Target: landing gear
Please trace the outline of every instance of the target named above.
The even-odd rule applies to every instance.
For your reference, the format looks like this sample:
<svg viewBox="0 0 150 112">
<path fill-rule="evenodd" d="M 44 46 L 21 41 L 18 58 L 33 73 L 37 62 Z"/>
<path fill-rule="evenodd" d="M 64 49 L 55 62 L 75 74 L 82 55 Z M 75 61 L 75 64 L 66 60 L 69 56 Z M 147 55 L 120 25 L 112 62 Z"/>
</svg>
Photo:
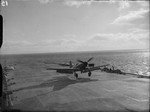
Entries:
<svg viewBox="0 0 150 112">
<path fill-rule="evenodd" d="M 74 73 L 74 75 L 77 79 L 78 78 L 78 74 L 76 73 Z"/>
<path fill-rule="evenodd" d="M 89 78 L 91 76 L 91 72 L 89 72 L 88 74 Z"/>
</svg>

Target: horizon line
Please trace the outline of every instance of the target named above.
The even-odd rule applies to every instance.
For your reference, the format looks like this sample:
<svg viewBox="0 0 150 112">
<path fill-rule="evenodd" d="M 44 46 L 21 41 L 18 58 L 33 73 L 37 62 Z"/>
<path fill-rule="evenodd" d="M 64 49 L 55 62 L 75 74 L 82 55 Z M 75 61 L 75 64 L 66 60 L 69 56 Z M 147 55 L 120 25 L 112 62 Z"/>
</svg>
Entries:
<svg viewBox="0 0 150 112">
<path fill-rule="evenodd" d="M 50 54 L 59 53 L 80 53 L 84 52 L 82 53 L 95 52 L 112 52 L 119 51 L 117 52 L 131 51 L 150 51 L 150 49 L 118 49 L 114 50 L 97 50 L 93 51 L 89 50 L 90 51 L 63 51 L 49 52 L 40 52 L 26 53 L 2 53 L 2 51 L 0 55 L 22 55 L 35 54 L 48 54 L 52 53 Z"/>
</svg>

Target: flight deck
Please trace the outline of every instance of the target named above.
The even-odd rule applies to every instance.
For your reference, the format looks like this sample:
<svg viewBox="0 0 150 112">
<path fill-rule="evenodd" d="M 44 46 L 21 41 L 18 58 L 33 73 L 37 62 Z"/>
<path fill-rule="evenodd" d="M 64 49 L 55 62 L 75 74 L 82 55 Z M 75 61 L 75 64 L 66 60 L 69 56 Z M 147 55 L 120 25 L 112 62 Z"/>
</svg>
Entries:
<svg viewBox="0 0 150 112">
<path fill-rule="evenodd" d="M 15 71 L 10 71 L 8 75 L 9 78 L 14 77 L 14 82 L 17 83 L 8 87 L 12 92 L 11 96 L 12 100 L 11 101 L 12 105 L 8 108 L 11 109 L 26 111 L 108 111 L 112 112 L 113 111 L 117 112 L 124 111 L 128 112 L 133 111 L 141 112 L 142 111 L 149 111 L 149 79 L 145 78 L 138 78 L 132 75 L 123 75 L 119 74 L 109 73 L 98 71 L 93 71 L 91 78 L 86 74 L 80 74 L 78 79 L 75 78 L 73 74 L 61 74 L 54 71 L 43 70 L 31 73 L 25 76 L 23 70 L 30 69 L 28 68 L 23 69 L 21 67 L 17 67 Z M 21 75 L 16 75 L 19 74 Z"/>
</svg>

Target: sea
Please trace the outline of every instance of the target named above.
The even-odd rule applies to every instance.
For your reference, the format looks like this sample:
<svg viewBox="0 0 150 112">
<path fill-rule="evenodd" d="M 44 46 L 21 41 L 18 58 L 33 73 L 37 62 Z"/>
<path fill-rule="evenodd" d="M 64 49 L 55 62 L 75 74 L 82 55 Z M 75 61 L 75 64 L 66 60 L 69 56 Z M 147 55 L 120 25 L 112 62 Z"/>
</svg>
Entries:
<svg viewBox="0 0 150 112">
<path fill-rule="evenodd" d="M 116 51 L 98 51 L 80 52 L 66 52 L 48 53 L 40 53 L 30 54 L 26 54 L 0 55 L 0 60 L 2 67 L 9 66 L 27 66 L 34 69 L 34 70 L 42 68 L 42 69 L 46 69 L 48 67 L 60 67 L 55 63 L 66 63 L 70 61 L 71 61 L 74 63 L 78 63 L 77 60 L 87 61 L 89 58 L 93 57 L 93 59 L 88 63 L 94 63 L 96 67 L 97 66 L 101 65 L 110 64 L 110 68 L 112 66 L 114 66 L 115 69 L 119 69 L 124 72 L 129 73 L 144 75 L 150 76 L 150 71 L 149 64 L 150 66 L 149 59 L 149 50 L 118 50 Z"/>
</svg>

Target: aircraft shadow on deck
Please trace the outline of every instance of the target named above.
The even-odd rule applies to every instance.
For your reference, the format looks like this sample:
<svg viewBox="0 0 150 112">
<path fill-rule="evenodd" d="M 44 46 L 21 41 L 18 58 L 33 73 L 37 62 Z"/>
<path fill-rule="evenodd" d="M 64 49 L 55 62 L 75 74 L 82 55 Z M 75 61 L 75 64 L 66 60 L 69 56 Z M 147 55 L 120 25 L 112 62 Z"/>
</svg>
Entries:
<svg viewBox="0 0 150 112">
<path fill-rule="evenodd" d="M 76 80 L 69 79 L 67 76 L 61 76 L 59 77 L 55 77 L 52 79 L 46 81 L 38 85 L 36 85 L 20 88 L 13 91 L 14 92 L 15 92 L 28 89 L 44 88 L 47 87 L 53 87 L 53 91 L 58 91 L 68 86 L 69 85 L 75 84 L 78 83 L 85 83 L 94 81 L 98 81 L 98 79 L 83 78 L 79 78 Z"/>
</svg>

